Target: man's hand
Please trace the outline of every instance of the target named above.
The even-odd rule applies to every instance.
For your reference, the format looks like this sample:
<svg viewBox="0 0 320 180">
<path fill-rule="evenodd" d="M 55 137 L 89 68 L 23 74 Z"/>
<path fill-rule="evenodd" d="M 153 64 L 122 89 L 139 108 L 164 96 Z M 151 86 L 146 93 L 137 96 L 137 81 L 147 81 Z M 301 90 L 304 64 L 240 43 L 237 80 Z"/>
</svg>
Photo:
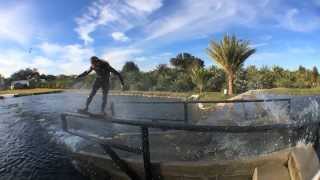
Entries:
<svg viewBox="0 0 320 180">
<path fill-rule="evenodd" d="M 121 90 L 124 91 L 125 90 L 125 86 L 123 82 L 121 82 Z"/>
<path fill-rule="evenodd" d="M 75 79 L 77 80 L 80 80 L 81 78 L 81 76 L 79 75 L 78 76 L 77 75 Z"/>
</svg>

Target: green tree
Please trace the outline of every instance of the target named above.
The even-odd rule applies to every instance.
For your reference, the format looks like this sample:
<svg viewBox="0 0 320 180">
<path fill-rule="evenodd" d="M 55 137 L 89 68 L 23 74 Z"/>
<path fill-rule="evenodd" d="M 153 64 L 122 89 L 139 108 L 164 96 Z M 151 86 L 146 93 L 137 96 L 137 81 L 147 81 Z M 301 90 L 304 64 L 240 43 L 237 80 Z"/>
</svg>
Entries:
<svg viewBox="0 0 320 180">
<path fill-rule="evenodd" d="M 194 69 L 192 68 L 200 67 L 204 67 L 204 61 L 199 58 L 192 55 L 188 53 L 179 53 L 175 58 L 171 58 L 170 61 L 171 65 L 175 67 L 180 69 L 181 70 L 188 71 Z"/>
<path fill-rule="evenodd" d="M 207 50 L 208 55 L 218 63 L 225 71 L 227 75 L 228 79 L 228 93 L 229 95 L 233 95 L 233 86 L 235 78 L 235 76 L 237 72 L 243 65 L 246 59 L 256 52 L 256 50 L 255 49 L 250 47 L 249 45 L 249 41 L 241 40 L 237 39 L 234 35 L 232 36 L 225 35 L 223 39 L 219 42 L 211 41 Z"/>
<path fill-rule="evenodd" d="M 4 75 L 3 77 L 0 73 L 0 89 L 4 89 L 5 87 L 5 80 Z"/>
<path fill-rule="evenodd" d="M 127 61 L 123 67 L 121 72 L 125 73 L 128 72 L 138 72 L 140 71 L 138 65 L 136 64 L 132 61 L 128 61 L 128 63 Z"/>
<path fill-rule="evenodd" d="M 209 69 L 209 75 L 210 75 L 207 86 L 207 90 L 212 91 L 221 91 L 222 89 L 225 85 L 226 80 L 225 71 L 224 73 L 223 69 L 219 68 L 216 66 L 212 65 Z"/>
<path fill-rule="evenodd" d="M 311 76 L 312 80 L 313 87 L 317 86 L 319 73 L 318 74 L 318 70 L 316 66 L 314 66 L 312 70 L 312 78 Z"/>
<path fill-rule="evenodd" d="M 37 69 L 33 69 L 28 68 L 24 69 L 23 69 L 16 72 L 12 74 L 10 78 L 12 81 L 21 80 L 27 80 L 35 78 L 39 78 L 40 76 L 40 75 Z"/>
<path fill-rule="evenodd" d="M 209 72 L 204 68 L 195 68 L 193 69 L 192 70 L 191 77 L 192 81 L 196 86 L 198 89 L 200 94 L 202 94 L 204 88 L 208 82 L 209 78 Z"/>
<path fill-rule="evenodd" d="M 250 66 L 248 66 L 245 71 L 246 71 L 246 78 L 248 81 L 248 89 L 258 89 L 259 87 L 260 80 L 259 77 L 259 70 L 256 66 L 252 65 Z"/>
</svg>

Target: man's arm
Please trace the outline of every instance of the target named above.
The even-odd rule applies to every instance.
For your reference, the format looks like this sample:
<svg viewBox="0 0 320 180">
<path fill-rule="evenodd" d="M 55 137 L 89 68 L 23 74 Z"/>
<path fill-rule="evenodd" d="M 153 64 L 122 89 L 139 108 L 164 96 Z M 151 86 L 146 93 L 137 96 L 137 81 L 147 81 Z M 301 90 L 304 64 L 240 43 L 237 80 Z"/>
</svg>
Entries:
<svg viewBox="0 0 320 180">
<path fill-rule="evenodd" d="M 77 79 L 80 78 L 81 78 L 88 75 L 93 69 L 92 68 L 91 66 L 89 70 L 85 71 L 79 75 L 78 74 Z"/>
<path fill-rule="evenodd" d="M 111 72 L 119 77 L 120 80 L 122 85 L 124 86 L 124 83 L 122 75 L 112 67 L 109 65 L 109 68 L 110 72 Z"/>
</svg>

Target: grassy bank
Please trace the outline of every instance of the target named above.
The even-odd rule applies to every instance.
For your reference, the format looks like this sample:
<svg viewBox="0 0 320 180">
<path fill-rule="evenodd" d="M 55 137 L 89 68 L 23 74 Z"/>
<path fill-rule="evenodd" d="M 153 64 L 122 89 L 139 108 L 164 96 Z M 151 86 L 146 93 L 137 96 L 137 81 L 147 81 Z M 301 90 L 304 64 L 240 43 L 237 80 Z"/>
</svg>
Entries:
<svg viewBox="0 0 320 180">
<path fill-rule="evenodd" d="M 275 94 L 292 95 L 320 95 L 320 87 L 316 87 L 318 88 L 278 88 L 268 89 L 260 90 L 263 92 Z"/>
<path fill-rule="evenodd" d="M 17 96 L 21 96 L 34 95 L 43 94 L 56 93 L 64 91 L 61 89 L 56 89 L 40 88 L 36 88 L 34 89 L 25 89 L 9 90 L 4 90 L 0 91 L 0 96 L 3 95 L 10 94 L 14 94 L 17 98 Z"/>
<path fill-rule="evenodd" d="M 111 91 L 110 94 L 115 95 L 122 95 L 139 96 L 158 97 L 178 98 L 186 99 L 187 98 L 194 94 L 198 94 L 194 92 L 175 92 L 157 91 Z M 224 100 L 230 98 L 230 96 L 226 96 L 224 95 L 220 92 L 204 92 L 200 98 L 200 100 Z"/>
</svg>

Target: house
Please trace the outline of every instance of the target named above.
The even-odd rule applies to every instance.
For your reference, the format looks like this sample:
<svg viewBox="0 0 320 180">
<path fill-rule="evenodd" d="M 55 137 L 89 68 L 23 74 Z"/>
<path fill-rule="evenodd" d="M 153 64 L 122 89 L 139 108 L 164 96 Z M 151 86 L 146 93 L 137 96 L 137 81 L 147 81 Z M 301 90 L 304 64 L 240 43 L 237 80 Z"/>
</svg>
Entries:
<svg viewBox="0 0 320 180">
<path fill-rule="evenodd" d="M 12 81 L 11 84 L 10 88 L 11 90 L 14 89 L 28 88 L 30 85 L 29 80 L 20 80 L 18 81 Z"/>
</svg>

